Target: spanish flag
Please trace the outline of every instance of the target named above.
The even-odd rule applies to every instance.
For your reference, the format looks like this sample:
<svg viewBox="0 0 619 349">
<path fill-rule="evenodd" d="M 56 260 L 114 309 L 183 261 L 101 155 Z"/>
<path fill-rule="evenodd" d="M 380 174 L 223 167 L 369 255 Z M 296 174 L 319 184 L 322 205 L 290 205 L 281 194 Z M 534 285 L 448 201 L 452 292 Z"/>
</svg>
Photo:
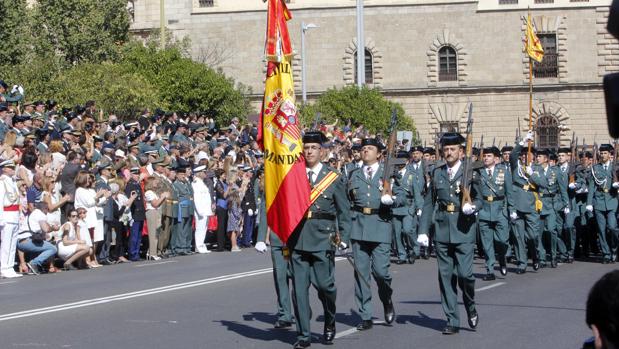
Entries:
<svg viewBox="0 0 619 349">
<path fill-rule="evenodd" d="M 536 34 L 532 24 L 530 13 L 527 18 L 527 24 L 525 44 L 525 50 L 531 59 L 535 60 L 539 63 L 543 60 L 544 52 L 543 48 L 539 39 Z"/>
<path fill-rule="evenodd" d="M 310 188 L 305 169 L 305 161 L 302 155 L 302 143 L 296 106 L 292 70 L 292 49 L 286 23 L 292 18 L 283 0 L 269 0 L 268 6 L 267 33 L 265 53 L 268 61 L 264 96 L 261 114 L 258 139 L 264 150 L 265 195 L 268 225 L 284 244 L 299 223 L 310 205 Z"/>
</svg>

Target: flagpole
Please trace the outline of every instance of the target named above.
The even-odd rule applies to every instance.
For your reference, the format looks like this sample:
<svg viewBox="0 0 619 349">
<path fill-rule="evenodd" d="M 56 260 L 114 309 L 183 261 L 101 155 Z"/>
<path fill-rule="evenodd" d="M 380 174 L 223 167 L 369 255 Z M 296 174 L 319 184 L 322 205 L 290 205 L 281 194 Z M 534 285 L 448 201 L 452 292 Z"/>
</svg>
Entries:
<svg viewBox="0 0 619 349">
<path fill-rule="evenodd" d="M 533 79 L 532 68 L 533 62 L 532 64 L 532 59 L 529 54 L 529 114 L 529 132 L 532 132 L 533 128 L 532 113 L 533 89 Z M 531 156 L 532 150 L 532 141 L 529 139 L 528 144 L 527 158 L 525 162 L 533 161 Z M 528 9 L 527 26 L 531 24 L 530 6 Z M 527 35 L 527 41 L 529 38 Z"/>
</svg>

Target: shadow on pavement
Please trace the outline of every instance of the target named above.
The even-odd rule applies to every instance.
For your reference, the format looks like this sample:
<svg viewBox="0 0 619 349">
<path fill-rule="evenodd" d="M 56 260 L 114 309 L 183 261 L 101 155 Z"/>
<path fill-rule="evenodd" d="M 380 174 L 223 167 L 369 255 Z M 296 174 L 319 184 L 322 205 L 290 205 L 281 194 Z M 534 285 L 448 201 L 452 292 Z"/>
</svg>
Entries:
<svg viewBox="0 0 619 349">
<path fill-rule="evenodd" d="M 268 329 L 263 329 L 250 326 L 234 321 L 221 320 L 219 321 L 213 321 L 220 323 L 227 328 L 228 331 L 232 331 L 241 336 L 251 339 L 266 341 L 277 341 L 293 345 L 296 341 L 296 331 L 294 331 L 294 327 L 291 329 L 276 329 L 272 328 Z"/>
<path fill-rule="evenodd" d="M 352 327 L 356 326 L 360 321 L 361 317 L 359 316 L 351 309 L 349 313 L 336 313 L 336 324 L 343 324 L 348 325 Z M 316 321 L 320 322 L 324 322 L 324 315 L 320 315 L 316 317 Z"/>
<path fill-rule="evenodd" d="M 422 327 L 424 327 L 438 331 L 441 331 L 445 327 L 446 321 L 442 319 L 431 318 L 422 312 L 418 312 L 418 315 L 397 315 L 395 322 L 399 324 L 403 324 L 410 323 Z"/>
</svg>

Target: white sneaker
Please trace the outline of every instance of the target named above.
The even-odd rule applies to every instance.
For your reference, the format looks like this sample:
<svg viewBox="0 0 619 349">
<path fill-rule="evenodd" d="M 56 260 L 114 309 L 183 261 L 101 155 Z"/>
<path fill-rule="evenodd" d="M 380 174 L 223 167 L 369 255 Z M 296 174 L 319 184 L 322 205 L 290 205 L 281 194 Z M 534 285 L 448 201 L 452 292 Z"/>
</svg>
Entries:
<svg viewBox="0 0 619 349">
<path fill-rule="evenodd" d="M 21 274 L 19 274 L 13 271 L 9 271 L 11 272 L 4 273 L 0 275 L 0 277 L 5 278 L 16 278 L 23 277 L 23 275 Z"/>
<path fill-rule="evenodd" d="M 233 248 L 232 247 L 231 252 L 238 252 L 242 251 L 240 247 L 239 249 L 238 245 L 236 248 Z"/>
</svg>

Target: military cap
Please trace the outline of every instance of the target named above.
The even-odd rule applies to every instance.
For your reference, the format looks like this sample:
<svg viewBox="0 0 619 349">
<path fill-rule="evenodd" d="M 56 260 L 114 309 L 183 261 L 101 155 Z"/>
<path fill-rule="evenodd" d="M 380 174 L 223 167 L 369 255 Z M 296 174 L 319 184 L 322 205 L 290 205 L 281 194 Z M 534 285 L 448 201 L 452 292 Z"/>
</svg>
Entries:
<svg viewBox="0 0 619 349">
<path fill-rule="evenodd" d="M 10 160 L 5 160 L 1 162 L 0 163 L 0 168 L 8 167 L 11 168 L 15 168 L 16 166 L 15 162 L 14 161 L 9 159 Z"/>
<path fill-rule="evenodd" d="M 186 169 L 191 167 L 189 163 L 185 162 L 178 162 L 176 168 L 177 171 L 182 171 L 186 170 Z"/>
<path fill-rule="evenodd" d="M 5 89 L 9 88 L 8 87 L 8 85 L 3 81 L 5 80 L 0 80 L 0 86 L 4 88 Z"/>
<path fill-rule="evenodd" d="M 93 140 L 95 143 L 99 142 L 103 142 L 103 139 L 100 137 L 95 135 L 94 137 L 93 135 Z"/>
<path fill-rule="evenodd" d="M 461 134 L 453 132 L 448 132 L 450 133 L 444 133 L 440 140 L 441 146 L 452 145 L 462 145 L 462 142 L 463 144 L 465 140 L 464 138 Z"/>
<path fill-rule="evenodd" d="M 550 154 L 550 152 L 546 149 L 539 149 L 534 153 L 537 155 L 543 155 L 548 157 Z"/>
<path fill-rule="evenodd" d="M 528 147 L 522 147 L 521 152 L 520 150 L 520 155 L 523 155 L 528 153 Z M 536 153 L 536 149 L 533 147 L 531 147 L 531 151 L 534 155 Z"/>
<path fill-rule="evenodd" d="M 206 165 L 200 165 L 202 166 L 198 166 L 193 169 L 193 173 L 197 173 L 201 172 L 206 171 Z"/>
<path fill-rule="evenodd" d="M 361 149 L 361 145 L 359 144 L 354 144 L 351 146 L 351 150 L 356 151 L 360 151 Z"/>
<path fill-rule="evenodd" d="M 558 157 L 556 153 L 554 152 L 550 152 L 549 157 L 550 160 L 557 161 L 558 159 Z"/>
<path fill-rule="evenodd" d="M 398 151 L 396 154 L 396 158 L 400 158 L 407 159 L 409 157 L 408 152 L 407 152 L 403 150 L 402 151 Z"/>
<path fill-rule="evenodd" d="M 34 102 L 29 101 L 24 103 L 24 107 L 33 106 L 35 105 Z"/>
<path fill-rule="evenodd" d="M 117 149 L 114 153 L 115 156 L 121 158 L 125 159 L 126 158 L 125 153 L 125 152 L 120 149 Z"/>
<path fill-rule="evenodd" d="M 27 139 L 36 139 L 37 137 L 35 133 L 33 132 L 28 132 L 30 133 L 23 134 L 23 137 Z"/>
<path fill-rule="evenodd" d="M 501 153 L 498 148 L 499 147 L 493 146 L 489 147 L 484 148 L 484 154 L 492 154 L 497 157 L 501 155 Z"/>
<path fill-rule="evenodd" d="M 557 152 L 559 154 L 563 153 L 568 154 L 566 153 L 571 153 L 571 149 L 567 147 L 560 147 Z"/>
<path fill-rule="evenodd" d="M 423 153 L 426 154 L 433 154 L 435 153 L 435 149 L 432 147 L 426 147 L 425 149 L 424 147 Z"/>
<path fill-rule="evenodd" d="M 513 150 L 513 146 L 506 146 L 508 145 L 501 147 L 501 153 L 508 152 L 514 151 Z"/>
<path fill-rule="evenodd" d="M 36 100 L 33 104 L 35 105 L 33 106 L 38 106 L 45 105 L 45 103 L 43 101 L 39 100 L 37 102 Z"/>
<path fill-rule="evenodd" d="M 0 112 L 7 111 L 8 109 L 7 105 L 4 103 L 2 104 L 0 104 Z"/>
<path fill-rule="evenodd" d="M 197 133 L 201 132 L 205 132 L 209 129 L 205 126 L 201 126 L 199 127 L 194 131 Z"/>
<path fill-rule="evenodd" d="M 45 121 L 45 118 L 41 115 L 34 115 L 36 116 L 32 117 L 32 120 Z"/>
<path fill-rule="evenodd" d="M 71 133 L 71 135 L 78 137 L 80 137 L 82 134 L 82 132 L 78 130 L 73 130 L 69 133 Z"/>
<path fill-rule="evenodd" d="M 103 162 L 101 162 L 97 167 L 97 169 L 99 172 L 105 169 L 111 169 L 112 167 L 111 163 L 110 163 L 107 161 Z"/>
<path fill-rule="evenodd" d="M 593 154 L 590 152 L 588 151 L 584 153 L 584 157 L 592 159 L 593 158 Z"/>
<path fill-rule="evenodd" d="M 162 135 L 161 139 L 164 140 L 169 140 L 169 135 L 165 134 L 166 135 Z"/>
<path fill-rule="evenodd" d="M 614 150 L 613 146 L 610 144 L 602 144 L 599 146 L 599 150 L 600 152 L 604 151 L 613 152 Z"/>
<path fill-rule="evenodd" d="M 361 143 L 361 147 L 368 146 L 375 146 L 379 151 L 385 148 L 383 144 L 376 139 L 374 138 L 364 138 Z"/>
<path fill-rule="evenodd" d="M 161 157 L 160 157 L 156 159 L 155 159 L 150 162 L 153 165 L 163 165 L 165 159 Z"/>
<path fill-rule="evenodd" d="M 74 119 L 78 117 L 78 114 L 77 114 L 73 112 L 68 112 L 65 117 L 67 122 L 69 122 Z"/>
<path fill-rule="evenodd" d="M 139 148 L 139 143 L 137 142 L 132 142 L 134 143 L 130 143 L 128 146 L 128 149 L 135 148 Z"/>
<path fill-rule="evenodd" d="M 140 174 L 141 170 L 141 168 L 139 167 L 133 167 L 130 169 L 130 173 L 133 174 Z"/>
<path fill-rule="evenodd" d="M 419 145 L 420 146 L 415 146 L 411 147 L 409 151 L 412 152 L 419 151 L 417 152 L 422 152 L 424 151 L 424 147 Z"/>
<path fill-rule="evenodd" d="M 473 147 L 472 150 L 472 154 L 476 156 L 479 156 L 480 154 L 480 149 L 476 147 Z"/>
<path fill-rule="evenodd" d="M 24 122 L 24 118 L 20 117 L 22 116 L 16 115 L 12 117 L 12 124 L 15 125 L 17 123 L 22 123 Z"/>
</svg>

